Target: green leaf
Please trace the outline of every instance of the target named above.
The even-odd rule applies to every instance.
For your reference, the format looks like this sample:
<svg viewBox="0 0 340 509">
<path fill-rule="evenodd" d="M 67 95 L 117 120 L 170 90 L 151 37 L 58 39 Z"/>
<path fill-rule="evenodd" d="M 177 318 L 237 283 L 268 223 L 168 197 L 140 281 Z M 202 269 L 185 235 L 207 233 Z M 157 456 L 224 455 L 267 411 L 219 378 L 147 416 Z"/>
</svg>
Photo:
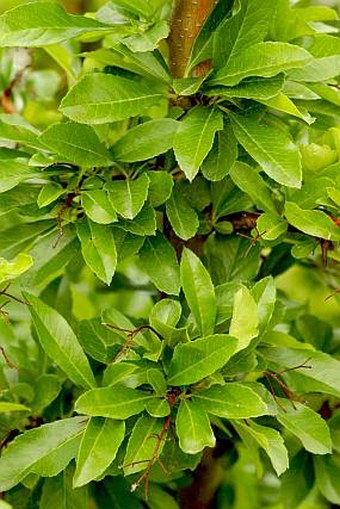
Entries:
<svg viewBox="0 0 340 509">
<path fill-rule="evenodd" d="M 258 101 L 270 108 L 283 112 L 298 118 L 304 121 L 309 125 L 313 123 L 315 120 L 308 112 L 307 110 L 303 111 L 297 107 L 294 103 L 288 96 L 281 92 L 280 91 L 277 95 L 268 99 L 262 99 Z"/>
<path fill-rule="evenodd" d="M 80 487 L 97 478 L 102 475 L 109 465 L 115 459 L 118 449 L 124 438 L 125 432 L 125 423 L 120 421 L 116 421 L 99 417 L 94 417 L 89 420 L 81 441 L 76 462 L 77 465 L 73 483 L 73 487 Z"/>
<path fill-rule="evenodd" d="M 146 160 L 163 153 L 173 147 L 174 139 L 179 123 L 175 120 L 168 118 L 163 118 L 149 121 L 139 125 L 127 131 L 112 147 L 113 157 L 119 161 L 128 162 L 132 162 Z"/>
<path fill-rule="evenodd" d="M 278 348 L 264 348 L 264 355 L 270 362 L 274 370 L 291 369 L 282 375 L 290 389 L 297 393 L 320 392 L 338 397 L 340 396 L 340 361 L 324 353 L 308 349 Z M 306 364 L 308 368 L 298 367 Z"/>
<path fill-rule="evenodd" d="M 41 415 L 44 409 L 52 403 L 56 398 L 60 392 L 61 388 L 61 383 L 60 379 L 57 375 L 49 374 L 42 374 L 36 379 L 34 386 L 34 399 L 30 403 L 32 410 L 33 415 Z"/>
<path fill-rule="evenodd" d="M 228 383 L 223 386 L 214 386 L 206 390 L 193 394 L 193 400 L 198 400 L 209 414 L 229 419 L 243 419 L 268 414 L 267 406 L 255 391 L 240 383 Z"/>
<path fill-rule="evenodd" d="M 147 402 L 156 397 L 148 393 L 122 386 L 109 387 L 94 389 L 86 392 L 79 397 L 75 404 L 75 411 L 86 415 L 107 417 L 113 419 L 124 420 L 143 411 Z"/>
<path fill-rule="evenodd" d="M 123 217 L 127 219 L 134 219 L 141 210 L 147 198 L 149 183 L 149 177 L 145 174 L 143 174 L 135 180 L 113 181 L 106 185 L 106 187 L 109 192 L 109 199 L 114 209 Z"/>
<path fill-rule="evenodd" d="M 290 432 L 297 437 L 301 441 L 304 448 L 311 453 L 321 455 L 332 453 L 332 442 L 329 429 L 325 420 L 317 413 L 310 408 L 298 402 L 291 403 L 291 402 L 281 398 L 280 401 L 279 414 L 276 416 L 278 421 Z"/>
<path fill-rule="evenodd" d="M 314 472 L 311 466 L 311 456 L 302 449 L 290 461 L 289 469 L 284 474 L 281 479 L 282 481 L 282 493 L 284 493 L 284 509 L 294 509 L 300 506 L 300 505 L 311 491 L 314 485 Z"/>
<path fill-rule="evenodd" d="M 81 252 L 86 263 L 90 268 L 98 277 L 102 281 L 108 285 L 110 284 L 116 269 L 117 261 L 117 253 L 114 238 L 111 229 L 103 225 L 89 221 L 87 222 L 83 221 L 76 224 L 77 234 L 81 244 Z"/>
<path fill-rule="evenodd" d="M 123 467 L 125 476 L 145 469 L 148 465 L 149 461 L 155 461 L 155 451 L 157 451 L 157 457 L 161 454 L 165 441 L 159 438 L 163 428 L 164 420 L 151 417 L 147 415 L 142 415 L 136 423 L 133 429 L 128 443 Z"/>
<path fill-rule="evenodd" d="M 88 389 L 97 385 L 88 361 L 73 331 L 64 318 L 38 298 L 24 291 L 24 297 L 30 304 L 28 307 L 32 317 L 33 324 L 37 333 L 39 341 L 43 349 L 46 353 L 68 376 L 75 384 Z"/>
<path fill-rule="evenodd" d="M 244 163 L 237 161 L 231 169 L 230 176 L 233 181 L 240 189 L 251 197 L 258 209 L 277 214 L 276 206 L 274 204 L 270 190 L 256 169 Z"/>
<path fill-rule="evenodd" d="M 248 346 L 253 338 L 257 337 L 258 333 L 259 319 L 257 313 L 257 305 L 250 291 L 246 287 L 242 286 L 237 292 L 234 297 L 234 305 L 229 332 L 233 336 L 238 340 L 236 351 L 242 350 Z"/>
<path fill-rule="evenodd" d="M 289 465 L 289 461 L 288 452 L 286 448 L 282 437 L 279 432 L 274 429 L 260 425 L 252 421 L 247 421 L 247 425 L 239 422 L 232 424 L 235 428 L 247 445 L 252 449 L 252 441 L 255 441 L 259 446 L 265 450 L 270 459 L 274 469 L 279 477 L 284 471 L 286 471 Z"/>
<path fill-rule="evenodd" d="M 40 136 L 40 131 L 27 122 L 24 118 L 17 114 L 8 114 L 2 113 L 0 116 L 0 137 L 1 139 L 10 141 L 36 148 L 41 148 L 41 144 L 38 140 L 39 134 Z"/>
<path fill-rule="evenodd" d="M 181 399 L 180 404 L 176 418 L 176 432 L 179 439 L 180 448 L 187 454 L 196 454 L 202 451 L 206 447 L 214 447 L 216 442 L 215 436 L 211 427 L 207 413 L 201 405 L 194 400 L 185 399 Z"/>
<path fill-rule="evenodd" d="M 0 45 L 3 47 L 41 47 L 46 45 L 50 45 L 65 41 L 83 34 L 94 32 L 104 33 L 110 29 L 110 25 L 105 25 L 93 19 L 87 17 L 68 14 L 61 6 L 55 3 L 45 2 L 33 2 L 25 5 L 20 5 L 12 9 L 5 12 L 0 18 Z"/>
<path fill-rule="evenodd" d="M 284 235 L 287 231 L 288 226 L 286 221 L 276 214 L 269 213 L 265 213 L 260 215 L 257 221 L 257 227 L 262 239 L 265 240 L 272 241 L 278 239 L 282 235 Z"/>
<path fill-rule="evenodd" d="M 167 386 L 163 373 L 163 372 L 158 369 L 154 368 L 147 370 L 147 378 L 148 382 L 152 387 L 155 392 L 158 396 L 166 396 Z"/>
<path fill-rule="evenodd" d="M 27 407 L 21 404 L 4 401 L 0 401 L 0 413 L 14 412 L 21 411 L 30 411 L 30 408 Z"/>
<path fill-rule="evenodd" d="M 302 67 L 311 62 L 312 58 L 310 54 L 303 48 L 291 44 L 280 42 L 260 42 L 243 50 L 229 59 L 228 63 L 219 70 L 209 81 L 209 85 L 222 85 L 231 86 L 236 85 L 242 80 L 247 77 L 253 76 L 272 77 L 284 71 Z"/>
<path fill-rule="evenodd" d="M 229 124 L 223 130 L 216 133 L 214 143 L 212 148 L 208 155 L 202 163 L 202 172 L 206 179 L 213 181 L 218 181 L 224 178 L 229 172 L 237 158 L 238 153 L 237 146 L 237 141 L 233 132 Z"/>
<path fill-rule="evenodd" d="M 0 283 L 1 283 L 15 279 L 28 270 L 33 264 L 33 260 L 31 256 L 24 253 L 19 253 L 13 261 L 9 262 L 4 258 L 0 257 Z"/>
<path fill-rule="evenodd" d="M 132 234 L 144 237 L 149 236 L 155 235 L 157 227 L 155 210 L 147 202 L 142 208 L 140 212 L 132 220 L 124 219 L 120 219 L 117 226 Z"/>
<path fill-rule="evenodd" d="M 83 416 L 63 419 L 52 423 L 45 424 L 37 428 L 24 432 L 8 445 L 0 459 L 0 490 L 5 491 L 9 490 L 23 480 L 28 474 L 33 473 L 44 476 L 54 476 L 64 469 L 76 453 L 79 445 L 80 437 L 83 432 L 85 424 Z"/>
<path fill-rule="evenodd" d="M 323 457 L 318 456 L 314 456 L 313 460 L 314 464 L 316 479 L 316 483 L 320 491 L 325 498 L 333 504 L 340 505 L 340 491 L 339 482 L 340 469 L 338 461 L 338 457 L 334 455 L 328 455 Z"/>
<path fill-rule="evenodd" d="M 37 199 L 37 204 L 40 208 L 49 205 L 55 201 L 61 196 L 65 193 L 65 189 L 59 184 L 53 182 L 49 182 L 42 187 Z"/>
<path fill-rule="evenodd" d="M 189 112 L 181 122 L 174 139 L 174 150 L 176 158 L 181 169 L 189 180 L 192 181 L 198 172 L 204 159 L 212 148 L 215 135 L 216 132 L 223 129 L 223 118 L 222 113 L 214 108 L 201 106 L 197 106 Z"/>
<path fill-rule="evenodd" d="M 152 9 L 149 1 L 147 0 L 115 0 L 115 4 L 132 13 L 143 18 L 148 17 L 152 15 Z"/>
<path fill-rule="evenodd" d="M 163 398 L 159 398 L 148 401 L 146 404 L 146 412 L 153 417 L 161 418 L 162 417 L 166 417 L 170 414 L 171 410 L 170 406 L 167 400 Z"/>
<path fill-rule="evenodd" d="M 199 222 L 197 214 L 194 208 L 191 206 L 177 187 L 175 187 L 166 203 L 166 213 L 172 227 L 177 236 L 184 240 L 191 238 L 196 234 L 199 226 Z"/>
<path fill-rule="evenodd" d="M 265 331 L 268 324 L 269 324 L 274 312 L 276 300 L 276 287 L 273 278 L 269 276 L 257 282 L 253 287 L 250 292 L 257 305 L 258 327 L 261 334 Z"/>
<path fill-rule="evenodd" d="M 150 26 L 150 28 L 143 32 L 136 35 L 132 35 L 124 38 L 123 42 L 131 51 L 136 52 L 150 52 L 157 49 L 158 45 L 161 40 L 167 38 L 169 31 L 169 24 L 164 20 L 160 20 Z"/>
<path fill-rule="evenodd" d="M 116 212 L 113 208 L 109 199 L 107 191 L 98 189 L 88 191 L 83 191 L 81 194 L 81 202 L 86 214 L 90 219 L 96 223 L 105 224 L 110 224 L 117 221 L 117 216 Z"/>
<path fill-rule="evenodd" d="M 164 171 L 148 171 L 147 175 L 150 181 L 148 195 L 148 200 L 153 207 L 157 207 L 161 205 L 167 201 L 171 195 L 173 187 L 173 180 L 172 176 L 168 173 Z"/>
<path fill-rule="evenodd" d="M 179 267 L 175 250 L 162 233 L 158 231 L 154 237 L 147 237 L 140 251 L 140 258 L 142 266 L 152 281 L 159 290 L 171 295 L 178 295 L 180 290 L 180 280 Z"/>
<path fill-rule="evenodd" d="M 1 159 L 0 172 L 0 193 L 3 193 L 15 187 L 22 182 L 29 179 L 37 176 L 35 171 L 30 167 L 28 165 L 28 160 L 22 157 L 16 157 L 18 158 L 5 159 Z"/>
<path fill-rule="evenodd" d="M 275 96 L 280 92 L 284 84 L 284 74 L 279 74 L 271 78 L 262 78 L 260 77 L 248 78 L 242 81 L 238 85 L 231 87 L 214 87 L 206 91 L 208 96 L 221 96 L 230 99 L 237 98 L 241 98 L 257 100 L 265 100 Z"/>
<path fill-rule="evenodd" d="M 95 73 L 86 75 L 72 87 L 62 101 L 60 108 L 63 114 L 77 122 L 88 124 L 100 124 L 122 120 L 145 113 L 151 107 L 160 103 L 167 96 L 163 86 L 150 81 L 135 81 L 118 76 L 100 73 Z"/>
<path fill-rule="evenodd" d="M 85 167 L 100 166 L 108 166 L 113 163 L 110 154 L 103 143 L 99 139 L 95 131 L 90 126 L 79 124 L 72 122 L 62 122 L 64 123 L 55 124 L 51 126 L 40 135 L 39 140 L 53 152 L 58 154 L 62 157 L 62 161 L 68 161 L 74 164 Z"/>
<path fill-rule="evenodd" d="M 150 313 L 149 320 L 151 326 L 165 339 L 169 340 L 186 337 L 185 329 L 177 329 L 175 328 L 181 316 L 182 310 L 180 303 L 177 301 L 169 299 L 163 299 L 157 302 L 153 307 Z"/>
<path fill-rule="evenodd" d="M 221 23 L 218 27 L 214 35 L 213 48 L 213 59 L 216 67 L 220 67 L 227 63 L 237 54 L 249 47 L 251 47 L 257 43 L 262 41 L 267 34 L 269 28 L 269 24 L 274 10 L 274 4 L 269 0 L 243 0 L 241 3 L 241 9 L 233 16 Z"/>
<path fill-rule="evenodd" d="M 226 334 L 216 334 L 209 336 L 203 337 L 187 343 L 177 345 L 174 350 L 174 354 L 169 367 L 168 376 L 168 384 L 176 386 L 181 385 L 190 385 L 214 373 L 225 365 L 234 353 L 237 345 L 237 339 Z"/>
<path fill-rule="evenodd" d="M 288 222 L 298 229 L 310 235 L 329 240 L 340 241 L 340 232 L 339 228 L 325 212 L 318 210 L 307 210 L 300 208 L 295 202 L 285 202 L 285 215 Z"/>
<path fill-rule="evenodd" d="M 297 147 L 286 133 L 273 127 L 262 124 L 254 117 L 247 115 L 240 115 L 230 114 L 231 120 L 235 135 L 239 142 L 260 166 L 267 175 L 277 182 L 289 187 L 301 187 L 302 174 L 301 167 L 301 163 Z"/>
<path fill-rule="evenodd" d="M 87 487 L 73 489 L 72 483 L 74 472 L 74 470 L 72 463 L 68 468 L 55 477 L 45 479 L 42 490 L 41 497 L 39 504 L 39 509 L 49 509 L 51 505 L 51 501 L 53 501 L 53 509 L 71 509 L 77 507 L 86 507 L 88 504 L 88 492 Z"/>
<path fill-rule="evenodd" d="M 208 272 L 200 260 L 193 252 L 186 248 L 183 249 L 180 267 L 180 271 L 181 285 L 190 309 L 194 316 L 199 331 L 202 336 L 211 335 L 214 331 L 216 315 L 216 300 L 214 288 L 210 276 Z"/>
</svg>

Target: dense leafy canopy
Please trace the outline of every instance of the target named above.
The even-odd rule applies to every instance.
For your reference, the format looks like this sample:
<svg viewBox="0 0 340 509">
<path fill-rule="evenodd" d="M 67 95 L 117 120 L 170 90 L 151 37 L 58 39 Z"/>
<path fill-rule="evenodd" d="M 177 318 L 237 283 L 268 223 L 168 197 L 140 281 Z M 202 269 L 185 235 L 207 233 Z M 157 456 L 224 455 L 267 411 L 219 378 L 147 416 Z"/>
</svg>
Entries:
<svg viewBox="0 0 340 509">
<path fill-rule="evenodd" d="M 210 492 L 200 472 L 209 467 L 228 470 L 212 493 L 216 508 L 322 509 L 340 503 L 339 478 L 340 445 L 339 252 L 340 230 L 340 62 L 339 21 L 336 9 L 318 2 L 279 0 L 220 0 L 202 25 L 189 51 L 183 76 L 174 76 L 171 0 L 115 0 L 92 5 L 92 12 L 71 14 L 71 3 L 33 1 L 5 9 L 0 18 L 0 440 L 2 452 L 0 459 L 0 508 L 45 509 L 129 507 L 178 508 L 191 481 Z"/>
</svg>

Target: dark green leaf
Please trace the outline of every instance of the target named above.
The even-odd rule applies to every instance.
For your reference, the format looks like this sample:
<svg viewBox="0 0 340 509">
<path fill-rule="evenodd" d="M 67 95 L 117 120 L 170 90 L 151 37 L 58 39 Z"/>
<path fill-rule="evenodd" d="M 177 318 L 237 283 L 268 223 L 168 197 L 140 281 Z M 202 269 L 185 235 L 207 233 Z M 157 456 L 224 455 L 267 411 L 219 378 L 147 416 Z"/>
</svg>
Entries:
<svg viewBox="0 0 340 509">
<path fill-rule="evenodd" d="M 196 211 L 190 205 L 181 192 L 175 187 L 170 197 L 166 203 L 166 213 L 171 225 L 177 236 L 184 240 L 187 240 L 195 235 L 199 226 L 199 220 Z"/>
</svg>

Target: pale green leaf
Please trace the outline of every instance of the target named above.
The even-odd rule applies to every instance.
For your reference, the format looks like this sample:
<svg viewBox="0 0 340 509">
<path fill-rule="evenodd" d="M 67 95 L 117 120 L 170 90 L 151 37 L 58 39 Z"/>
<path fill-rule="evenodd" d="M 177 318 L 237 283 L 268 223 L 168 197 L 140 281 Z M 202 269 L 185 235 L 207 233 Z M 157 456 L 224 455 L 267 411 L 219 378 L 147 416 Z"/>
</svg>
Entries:
<svg viewBox="0 0 340 509">
<path fill-rule="evenodd" d="M 237 161 L 230 170 L 230 176 L 234 183 L 244 192 L 249 195 L 259 209 L 276 214 L 278 214 L 269 188 L 266 184 L 259 173 L 256 169 L 244 163 Z"/>
<path fill-rule="evenodd" d="M 253 441 L 259 445 L 266 452 L 270 459 L 274 469 L 279 477 L 284 471 L 286 471 L 289 465 L 289 461 L 288 452 L 284 444 L 283 438 L 279 432 L 272 428 L 260 425 L 252 421 L 247 421 L 247 425 L 239 422 L 233 422 L 233 425 L 241 437 L 251 449 L 253 446 Z"/>
<path fill-rule="evenodd" d="M 39 135 L 40 131 L 27 122 L 24 118 L 17 114 L 8 114 L 2 113 L 0 116 L 0 137 L 2 140 L 6 140 L 18 143 L 36 148 L 41 148 L 41 144 L 38 140 Z"/>
<path fill-rule="evenodd" d="M 18 6 L 5 12 L 0 18 L 0 45 L 4 47 L 41 47 L 46 45 L 50 45 L 65 41 L 83 34 L 94 32 L 104 33 L 110 30 L 110 26 L 101 23 L 93 19 L 87 17 L 68 14 L 61 6 L 55 3 L 45 2 L 30 2 L 30 3 Z"/>
<path fill-rule="evenodd" d="M 295 202 L 285 202 L 285 215 L 288 222 L 296 228 L 310 235 L 329 240 L 340 241 L 340 229 L 325 212 L 318 210 L 307 210 L 300 208 Z"/>
<path fill-rule="evenodd" d="M 135 180 L 131 180 L 115 181 L 111 182 L 106 186 L 109 192 L 109 199 L 114 209 L 123 217 L 127 219 L 134 219 L 141 210 L 147 198 L 149 183 L 149 177 L 145 174 L 143 174 Z"/>
<path fill-rule="evenodd" d="M 55 124 L 51 126 L 42 133 L 39 138 L 42 144 L 51 150 L 51 151 L 60 155 L 63 161 L 68 161 L 74 164 L 85 167 L 100 166 L 108 166 L 112 163 L 112 159 L 104 144 L 100 141 L 95 131 L 90 126 L 79 124 L 72 122 L 62 122 L 64 123 Z"/>
<path fill-rule="evenodd" d="M 75 408 L 76 412 L 92 416 L 100 416 L 120 420 L 124 420 L 143 411 L 147 402 L 156 397 L 149 393 L 121 386 L 114 386 L 110 387 L 100 388 L 88 391 L 79 397 L 75 404 Z"/>
<path fill-rule="evenodd" d="M 199 226 L 199 222 L 197 214 L 195 210 L 188 202 L 180 191 L 175 187 L 166 203 L 166 214 L 173 229 L 177 236 L 184 240 L 187 240 L 193 237 L 197 232 Z"/>
<path fill-rule="evenodd" d="M 127 447 L 126 454 L 124 458 L 124 474 L 127 475 L 138 472 L 145 469 L 148 465 L 149 461 L 153 461 L 155 451 L 158 445 L 157 456 L 161 453 L 165 442 L 159 438 L 160 434 L 162 431 L 164 420 L 151 417 L 147 415 L 143 415 L 137 421 L 132 431 Z"/>
<path fill-rule="evenodd" d="M 311 453 L 321 455 L 332 453 L 332 442 L 329 429 L 325 420 L 320 415 L 310 408 L 296 401 L 292 404 L 291 402 L 281 398 L 279 408 L 279 413 L 277 416 L 278 421 L 290 432 L 297 437 L 301 441 L 304 448 Z"/>
<path fill-rule="evenodd" d="M 100 73 L 94 73 L 86 75 L 72 87 L 62 101 L 60 108 L 63 113 L 68 117 L 77 122 L 89 124 L 101 124 L 125 119 L 145 113 L 151 107 L 159 104 L 167 96 L 164 87 L 154 82 L 132 80 L 118 76 Z"/>
<path fill-rule="evenodd" d="M 158 47 L 160 41 L 168 37 L 169 31 L 169 24 L 164 20 L 160 20 L 149 27 L 149 29 L 141 33 L 134 35 L 129 36 L 124 38 L 123 43 L 133 52 L 150 52 L 154 50 Z"/>
<path fill-rule="evenodd" d="M 49 205 L 55 201 L 66 192 L 65 189 L 61 185 L 54 182 L 49 182 L 42 187 L 38 196 L 37 200 L 37 204 L 40 208 Z"/>
<path fill-rule="evenodd" d="M 270 241 L 276 240 L 278 238 L 282 235 L 286 233 L 288 226 L 286 221 L 276 214 L 269 213 L 261 214 L 257 221 L 257 227 L 262 239 Z"/>
<path fill-rule="evenodd" d="M 235 135 L 239 142 L 260 166 L 267 175 L 279 183 L 289 187 L 300 187 L 302 178 L 301 162 L 297 146 L 293 142 L 291 138 L 284 132 L 273 127 L 260 123 L 254 117 L 247 115 L 240 115 L 230 114 Z"/>
<path fill-rule="evenodd" d="M 158 231 L 155 237 L 147 237 L 140 251 L 140 258 L 143 269 L 146 271 L 152 281 L 159 290 L 171 295 L 178 295 L 180 290 L 180 284 L 179 265 L 177 260 L 176 253 L 174 249 L 163 234 Z"/>
<path fill-rule="evenodd" d="M 287 70 L 302 67 L 311 62 L 312 58 L 310 54 L 303 48 L 291 44 L 280 42 L 261 42 L 249 47 L 230 58 L 227 64 L 220 69 L 209 81 L 209 85 L 222 85 L 231 86 L 236 85 L 245 78 L 253 76 L 272 77 Z"/>
<path fill-rule="evenodd" d="M 100 189 L 93 189 L 95 190 L 83 191 L 81 194 L 81 202 L 87 216 L 93 221 L 97 223 L 104 224 L 110 224 L 117 221 L 117 213 L 113 208 L 109 199 L 107 191 Z"/>
<path fill-rule="evenodd" d="M 113 145 L 112 149 L 113 157 L 119 161 L 130 162 L 140 161 L 148 159 L 163 153 L 173 147 L 174 139 L 179 123 L 175 120 L 167 118 L 152 120 L 139 125 L 129 130 Z"/>
<path fill-rule="evenodd" d="M 257 313 L 257 305 L 250 291 L 246 287 L 242 286 L 236 293 L 234 297 L 234 303 L 233 314 L 231 320 L 229 332 L 231 336 L 234 336 L 238 341 L 236 352 L 248 347 L 253 338 L 257 337 L 258 333 L 259 319 Z"/>
<path fill-rule="evenodd" d="M 337 459 L 339 458 L 334 455 L 328 455 L 324 457 L 315 455 L 313 459 L 316 477 L 316 483 L 323 496 L 330 502 L 335 505 L 340 505 L 340 489 L 339 482 L 340 468 Z"/>
<path fill-rule="evenodd" d="M 21 411 L 30 411 L 30 408 L 27 407 L 21 404 L 4 401 L 0 401 L 0 413 L 14 412 Z"/>
<path fill-rule="evenodd" d="M 284 74 L 280 74 L 271 78 L 266 78 L 256 77 L 245 79 L 235 86 L 231 87 L 215 87 L 206 91 L 208 96 L 221 96 L 229 99 L 236 98 L 241 98 L 257 100 L 265 100 L 275 96 L 280 92 L 284 84 Z"/>
<path fill-rule="evenodd" d="M 171 195 L 173 187 L 173 180 L 172 176 L 168 173 L 164 171 L 148 171 L 147 174 L 150 181 L 148 193 L 148 200 L 153 207 L 157 207 L 161 205 L 167 201 Z"/>
<path fill-rule="evenodd" d="M 28 308 L 31 314 L 33 323 L 40 343 L 43 349 L 46 353 L 68 376 L 74 383 L 87 389 L 96 386 L 96 382 L 93 375 L 90 365 L 72 329 L 63 317 L 55 310 L 50 307 L 38 298 L 24 291 L 24 297 L 30 304 Z"/>
<path fill-rule="evenodd" d="M 101 280 L 108 285 L 110 284 L 116 269 L 117 261 L 117 254 L 113 234 L 111 229 L 103 225 L 89 221 L 87 222 L 77 222 L 77 234 L 81 244 L 81 252 L 86 263 L 89 267 L 98 277 Z"/>
<path fill-rule="evenodd" d="M 0 283 L 1 283 L 15 279 L 25 272 L 30 269 L 33 264 L 33 260 L 31 256 L 24 253 L 19 253 L 13 261 L 8 261 L 4 258 L 0 257 Z"/>
<path fill-rule="evenodd" d="M 192 181 L 198 172 L 203 161 L 212 147 L 216 131 L 223 130 L 223 118 L 221 112 L 211 107 L 198 106 L 190 111 L 181 122 L 174 139 L 174 150 L 177 161 L 181 169 L 189 180 Z"/>
<path fill-rule="evenodd" d="M 304 121 L 309 125 L 311 124 L 316 120 L 308 112 L 307 110 L 303 111 L 297 107 L 294 103 L 288 96 L 281 92 L 275 96 L 268 99 L 261 99 L 258 101 L 265 105 L 268 107 L 288 114 L 298 118 Z"/>
<path fill-rule="evenodd" d="M 25 478 L 28 474 L 33 473 L 45 476 L 52 476 L 56 475 L 66 467 L 69 462 L 75 455 L 79 445 L 80 437 L 83 432 L 85 424 L 83 417 L 73 417 L 46 424 L 34 429 L 25 432 L 9 444 L 0 459 L 0 491 L 6 491 L 15 486 Z"/>
<path fill-rule="evenodd" d="M 202 451 L 206 447 L 214 447 L 216 442 L 215 436 L 211 427 L 207 413 L 195 400 L 185 399 L 181 399 L 176 419 L 176 432 L 179 439 L 180 448 L 187 454 L 196 454 Z"/>
<path fill-rule="evenodd" d="M 115 458 L 119 447 L 124 438 L 125 432 L 125 423 L 121 421 L 116 421 L 99 417 L 92 417 L 89 421 L 81 440 L 76 462 L 77 465 L 73 483 L 73 487 L 80 487 L 95 479 L 101 475 Z"/>
<path fill-rule="evenodd" d="M 265 330 L 268 324 L 269 324 L 274 312 L 276 300 L 276 287 L 273 278 L 269 276 L 257 282 L 253 287 L 250 292 L 257 305 L 258 326 L 261 333 Z"/>
<path fill-rule="evenodd" d="M 212 334 L 214 331 L 216 315 L 216 302 L 215 291 L 209 273 L 200 260 L 193 252 L 186 248 L 183 249 L 180 267 L 180 275 L 181 283 L 186 299 L 195 319 L 198 328 L 201 335 L 206 336 Z"/>
<path fill-rule="evenodd" d="M 226 334 L 216 334 L 209 336 L 203 337 L 187 343 L 177 345 L 174 350 L 174 354 L 169 367 L 168 376 L 168 383 L 175 386 L 182 385 L 190 385 L 212 374 L 224 366 L 234 353 L 237 346 L 237 339 Z"/>
<path fill-rule="evenodd" d="M 222 386 L 214 386 L 206 390 L 196 393 L 192 396 L 194 400 L 198 400 L 209 414 L 229 419 L 245 419 L 251 417 L 255 417 L 267 414 L 268 412 L 267 406 L 257 394 L 257 393 L 248 387 L 239 383 L 232 382 Z"/>
<path fill-rule="evenodd" d="M 145 406 L 146 410 L 150 416 L 159 418 L 163 417 L 167 417 L 171 412 L 171 409 L 169 404 L 167 400 L 163 398 L 159 398 L 148 401 Z"/>
</svg>

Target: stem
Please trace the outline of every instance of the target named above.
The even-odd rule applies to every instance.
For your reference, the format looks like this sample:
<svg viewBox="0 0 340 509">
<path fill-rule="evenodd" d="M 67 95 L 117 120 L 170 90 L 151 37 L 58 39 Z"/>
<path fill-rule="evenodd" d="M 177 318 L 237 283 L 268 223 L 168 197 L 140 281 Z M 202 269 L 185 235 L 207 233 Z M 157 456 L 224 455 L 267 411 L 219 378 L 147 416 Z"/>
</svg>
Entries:
<svg viewBox="0 0 340 509">
<path fill-rule="evenodd" d="M 168 41 L 169 45 L 170 59 L 170 64 L 172 72 L 174 78 L 181 78 L 185 77 L 187 65 L 189 60 L 194 41 L 200 29 L 216 4 L 219 0 L 175 0 L 174 8 L 171 23 L 171 29 Z M 210 67 L 210 63 L 203 62 L 196 67 L 194 71 L 194 76 L 201 76 L 205 74 Z"/>
</svg>

